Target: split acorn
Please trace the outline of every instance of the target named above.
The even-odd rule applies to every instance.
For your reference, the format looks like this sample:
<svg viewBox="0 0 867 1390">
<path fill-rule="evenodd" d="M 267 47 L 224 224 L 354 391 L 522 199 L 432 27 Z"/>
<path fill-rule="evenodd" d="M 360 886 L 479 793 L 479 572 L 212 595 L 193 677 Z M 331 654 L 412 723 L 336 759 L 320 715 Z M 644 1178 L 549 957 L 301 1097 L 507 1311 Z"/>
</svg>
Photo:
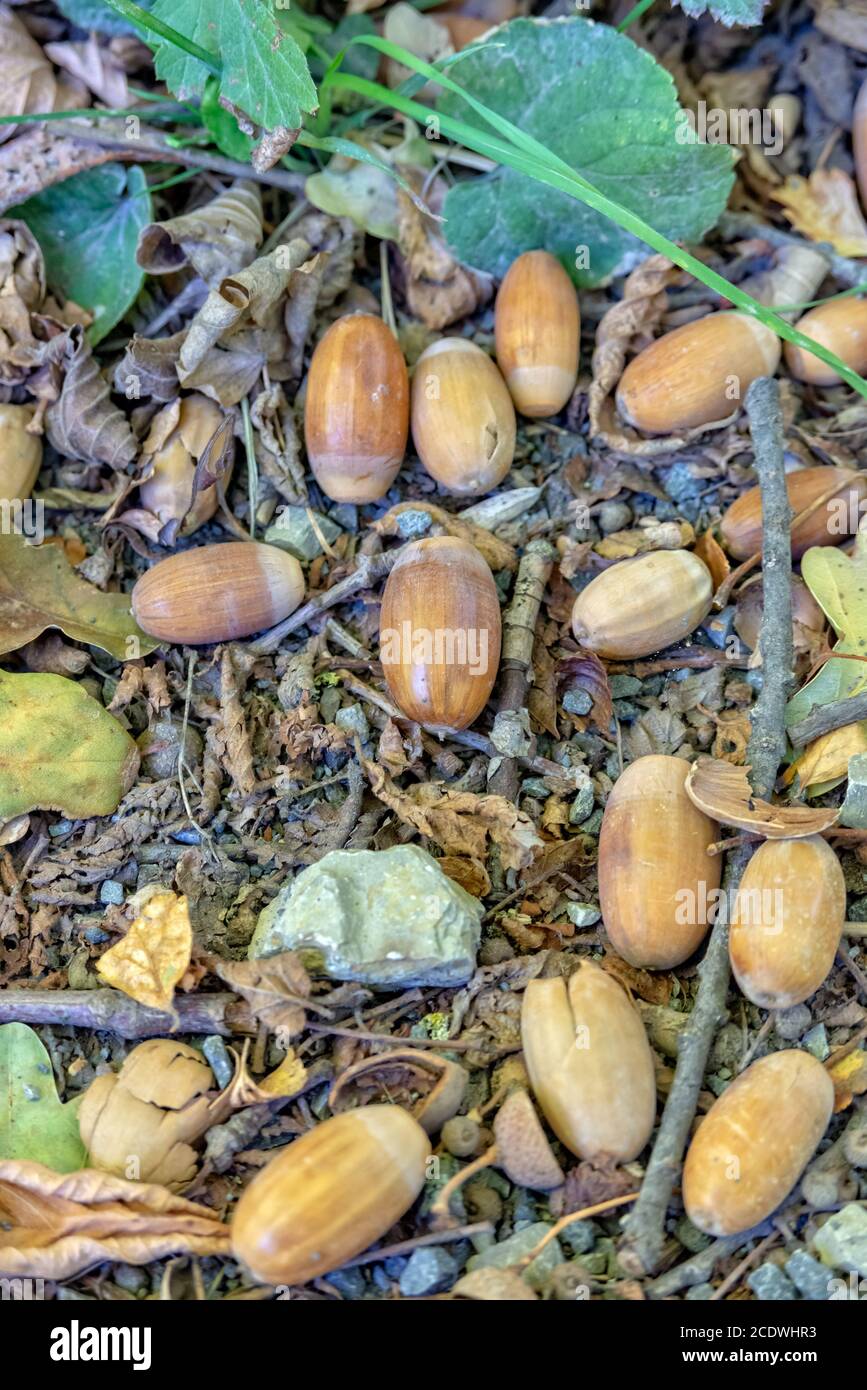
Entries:
<svg viewBox="0 0 867 1390">
<path fill-rule="evenodd" d="M 468 339 L 449 337 L 436 341 L 420 355 L 413 374 L 411 406 L 412 435 L 418 455 L 427 472 L 447 491 L 460 496 L 476 496 L 489 492 L 503 481 L 512 466 L 516 436 L 516 422 L 512 399 L 498 367 L 482 349 Z"/>
</svg>

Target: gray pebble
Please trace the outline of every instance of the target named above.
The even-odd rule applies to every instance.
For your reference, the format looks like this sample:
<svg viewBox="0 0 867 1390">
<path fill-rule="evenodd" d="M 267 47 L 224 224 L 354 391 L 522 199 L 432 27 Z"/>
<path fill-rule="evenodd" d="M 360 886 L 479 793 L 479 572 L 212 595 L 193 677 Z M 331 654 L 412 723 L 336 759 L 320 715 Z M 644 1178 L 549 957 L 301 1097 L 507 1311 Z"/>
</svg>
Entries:
<svg viewBox="0 0 867 1390">
<path fill-rule="evenodd" d="M 780 1011 L 775 1020 L 774 1029 L 777 1035 L 785 1041 L 794 1041 L 800 1039 L 810 1026 L 812 1018 L 809 1008 L 804 1004 L 800 1004 L 787 1009 Z"/>
<path fill-rule="evenodd" d="M 686 1291 L 685 1298 L 686 1301 L 709 1301 L 715 1291 L 713 1286 L 709 1283 L 702 1283 L 691 1287 Z"/>
<path fill-rule="evenodd" d="M 419 1247 L 412 1253 L 399 1279 L 400 1292 L 406 1297 L 421 1296 L 443 1291 L 451 1287 L 458 1275 L 459 1269 L 457 1262 L 444 1246 Z"/>
<path fill-rule="evenodd" d="M 567 692 L 563 699 L 563 706 L 566 712 L 579 716 L 584 716 L 590 713 L 592 706 L 592 698 L 586 691 L 580 688 L 576 688 Z"/>
<path fill-rule="evenodd" d="M 594 807 L 595 793 L 593 785 L 589 778 L 579 790 L 570 808 L 569 817 L 571 824 L 578 824 L 584 821 L 592 812 Z"/>
<path fill-rule="evenodd" d="M 621 673 L 613 675 L 610 679 L 609 684 L 611 692 L 613 698 L 621 698 L 636 695 L 642 690 L 642 681 L 636 677 Z"/>
<path fill-rule="evenodd" d="M 798 1298 L 797 1291 L 794 1285 L 784 1272 L 775 1264 L 767 1262 L 748 1275 L 746 1282 L 757 1298 L 766 1301 L 792 1301 Z"/>
<path fill-rule="evenodd" d="M 600 508 L 596 518 L 600 529 L 606 535 L 629 527 L 632 521 L 632 509 L 624 502 L 606 501 Z"/>
<path fill-rule="evenodd" d="M 831 1270 L 804 1250 L 796 1250 L 785 1264 L 785 1271 L 805 1299 L 816 1301 L 829 1299 L 829 1281 L 834 1277 Z"/>
<path fill-rule="evenodd" d="M 103 904 L 121 905 L 124 900 L 124 890 L 123 885 L 113 880 L 106 880 L 101 884 L 99 898 Z"/>
</svg>

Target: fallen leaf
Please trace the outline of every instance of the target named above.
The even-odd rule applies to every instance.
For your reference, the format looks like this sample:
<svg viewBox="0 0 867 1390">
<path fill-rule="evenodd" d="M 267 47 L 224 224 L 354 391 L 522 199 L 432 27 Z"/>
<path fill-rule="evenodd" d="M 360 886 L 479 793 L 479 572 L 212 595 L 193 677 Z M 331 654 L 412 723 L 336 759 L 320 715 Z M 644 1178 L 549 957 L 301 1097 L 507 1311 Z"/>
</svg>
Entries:
<svg viewBox="0 0 867 1390">
<path fill-rule="evenodd" d="M 669 974 L 653 972 L 633 967 L 621 957 L 612 951 L 607 953 L 599 963 L 605 971 L 614 977 L 630 993 L 652 1004 L 665 1005 L 670 1001 L 672 990 L 672 978 Z"/>
<path fill-rule="evenodd" d="M 677 520 L 660 522 L 653 518 L 642 518 L 637 528 L 610 533 L 600 541 L 594 543 L 593 549 L 604 558 L 614 560 L 628 558 L 654 550 L 681 549 L 691 546 L 695 538 L 694 530 L 688 522 Z"/>
<path fill-rule="evenodd" d="M 60 629 L 70 639 L 105 650 L 118 660 L 129 660 L 152 652 L 158 644 L 139 628 L 132 615 L 128 595 L 103 592 L 77 575 L 69 563 L 62 548 L 51 545 L 33 546 L 19 533 L 0 534 L 0 654 L 16 650 L 38 637 L 47 629 Z"/>
<path fill-rule="evenodd" d="M 0 1027 L 0 1159 L 36 1159 L 47 1162 L 58 1172 L 64 1173 L 78 1170 L 85 1161 L 85 1150 L 80 1138 L 78 1114 L 80 1097 L 64 1105 L 58 1098 L 50 1057 L 36 1032 L 23 1023 L 10 1023 Z"/>
<path fill-rule="evenodd" d="M 806 551 L 801 561 L 801 575 L 810 592 L 830 622 L 838 639 L 833 652 L 846 653 L 856 658 L 864 655 L 867 643 L 867 533 L 858 531 L 851 557 L 835 547 L 814 547 Z M 832 656 L 823 665 L 817 674 L 792 697 L 786 708 L 786 724 L 791 725 L 805 718 L 812 710 L 859 693 L 867 687 L 867 662 L 856 659 L 836 659 Z"/>
<path fill-rule="evenodd" d="M 407 1107 L 429 1135 L 437 1133 L 447 1121 L 455 1116 L 465 1100 L 469 1079 L 466 1069 L 450 1059 L 412 1048 L 394 1048 L 383 1054 L 366 1057 L 346 1068 L 335 1080 L 328 1097 L 329 1108 L 335 1115 L 375 1099 Z"/>
<path fill-rule="evenodd" d="M 579 654 L 568 656 L 559 663 L 558 672 L 561 682 L 570 690 L 581 690 L 590 697 L 592 702 L 589 716 L 572 716 L 572 718 L 590 722 L 604 735 L 608 735 L 613 717 L 613 702 L 606 669 L 599 657 L 591 651 L 583 651 Z"/>
<path fill-rule="evenodd" d="M 99 43 L 95 34 L 91 33 L 87 41 L 47 43 L 44 47 L 45 57 L 84 84 L 90 92 L 109 108 L 124 108 L 130 104 L 130 94 L 125 70 L 112 49 Z"/>
<path fill-rule="evenodd" d="M 6 5 L 0 5 L 0 84 L 2 88 L 0 115 L 14 116 L 54 110 L 57 86 L 52 67 L 38 43 L 32 38 L 27 28 Z M 14 124 L 0 126 L 0 142 L 8 140 L 20 128 Z"/>
<path fill-rule="evenodd" d="M 842 169 L 815 169 L 807 179 L 797 175 L 790 175 L 782 187 L 771 192 L 771 198 L 785 206 L 787 218 L 798 231 L 813 241 L 830 243 L 841 255 L 855 257 L 867 256 L 867 225 L 861 212 L 853 178 Z"/>
<path fill-rule="evenodd" d="M 817 788 L 821 785 L 823 790 L 829 790 L 828 783 L 836 784 L 847 776 L 849 757 L 867 752 L 867 722 L 863 721 L 835 729 L 817 739 L 806 747 L 799 757 L 785 771 L 783 781 L 785 785 L 791 785 L 797 775 L 805 795 L 809 796 L 819 794 Z"/>
<path fill-rule="evenodd" d="M 839 816 L 839 808 L 813 808 L 802 805 L 775 805 L 753 795 L 748 776 L 750 768 L 700 756 L 691 766 L 686 778 L 685 789 L 692 803 L 717 822 L 745 830 L 768 839 L 798 838 L 821 833 L 835 824 Z"/>
<path fill-rule="evenodd" d="M 97 971 L 106 983 L 118 989 L 141 1004 L 168 1013 L 171 1009 L 175 987 L 189 966 L 192 947 L 192 934 L 186 898 L 169 891 L 157 891 L 150 896 L 122 939 L 102 955 L 97 963 Z"/>
<path fill-rule="evenodd" d="M 161 1186 L 130 1181 L 89 1169 L 62 1175 L 37 1162 L 0 1159 L 0 1270 L 6 1276 L 39 1277 L 60 1280 L 70 1278 L 105 1260 L 143 1266 L 173 1254 L 230 1256 L 230 1230 L 211 1210 L 169 1192 Z"/>
<path fill-rule="evenodd" d="M 729 575 L 732 570 L 727 556 L 711 531 L 706 531 L 698 539 L 693 549 L 694 553 L 705 563 L 711 575 L 714 591 L 716 591 Z"/>
<path fill-rule="evenodd" d="M 139 765 L 138 747 L 120 723 L 73 680 L 48 674 L 12 674 L 0 670 L 0 818 L 11 818 L 35 809 L 56 810 L 73 818 L 112 814 L 135 780 Z"/>
<path fill-rule="evenodd" d="M 406 791 L 399 789 L 384 770 L 374 763 L 363 759 L 362 764 L 375 794 L 404 822 L 430 838 L 448 854 L 466 854 L 483 861 L 486 857 L 488 839 L 499 847 L 503 868 L 523 869 L 529 866 L 543 846 L 532 821 L 511 802 L 502 796 L 450 791 L 429 783 L 418 784 Z"/>
<path fill-rule="evenodd" d="M 134 461 L 139 448 L 125 415 L 111 400 L 110 389 L 79 327 L 74 327 L 68 331 L 58 365 L 64 374 L 59 398 L 47 408 L 45 419 L 49 441 L 61 454 L 90 463 L 101 462 L 121 471 Z"/>
<path fill-rule="evenodd" d="M 443 528 L 444 534 L 469 541 L 479 552 L 494 572 L 503 569 L 516 570 L 518 563 L 517 554 L 514 547 L 473 522 L 464 520 L 431 503 L 419 500 L 400 503 L 390 508 L 386 514 L 373 523 L 371 529 L 383 536 L 399 536 L 399 518 L 404 511 L 423 511 L 429 515 L 433 523 Z"/>
<path fill-rule="evenodd" d="M 854 1097 L 867 1094 L 867 1053 L 864 1048 L 857 1048 L 828 1070 L 834 1085 L 835 1095 L 835 1114 L 851 1106 Z"/>
<path fill-rule="evenodd" d="M 291 1097 L 300 1093 L 304 1088 L 307 1077 L 307 1071 L 303 1063 L 290 1047 L 283 1060 L 275 1070 L 264 1077 L 257 1088 L 268 1097 L 277 1098 Z"/>
<path fill-rule="evenodd" d="M 402 188 L 397 190 L 397 238 L 401 262 L 405 278 L 404 293 L 411 313 L 432 329 L 439 330 L 475 312 L 490 300 L 493 292 L 493 278 L 464 265 L 452 255 L 438 231 L 438 224 L 424 213 Z"/>
<path fill-rule="evenodd" d="M 491 891 L 491 881 L 486 869 L 481 860 L 463 855 L 445 855 L 437 862 L 444 873 L 473 896 L 482 899 Z"/>
<path fill-rule="evenodd" d="M 310 995 L 311 985 L 307 972 L 295 952 L 286 951 L 266 958 L 236 961 L 227 960 L 214 956 L 206 956 L 206 964 L 227 984 L 247 1001 L 256 1020 L 271 1032 L 286 1038 L 296 1035 L 303 1029 L 306 1018 L 305 1005 Z"/>
<path fill-rule="evenodd" d="M 139 266 L 149 275 L 172 274 L 190 265 L 209 286 L 245 268 L 250 264 L 263 240 L 262 207 L 258 184 L 249 180 L 238 180 L 231 187 L 203 206 L 175 218 L 145 226 L 139 234 L 136 257 Z"/>
<path fill-rule="evenodd" d="M 482 1267 L 462 1276 L 453 1286 L 451 1292 L 453 1298 L 464 1298 L 476 1301 L 538 1301 L 535 1292 L 516 1271 L 508 1268 L 503 1269 Z"/>
</svg>

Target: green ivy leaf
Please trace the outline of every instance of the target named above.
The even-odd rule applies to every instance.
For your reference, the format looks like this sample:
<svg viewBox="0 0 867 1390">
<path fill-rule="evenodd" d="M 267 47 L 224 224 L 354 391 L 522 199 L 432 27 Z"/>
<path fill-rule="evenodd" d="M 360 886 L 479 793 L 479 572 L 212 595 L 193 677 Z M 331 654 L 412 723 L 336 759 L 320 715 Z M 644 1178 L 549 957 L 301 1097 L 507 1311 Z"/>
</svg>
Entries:
<svg viewBox="0 0 867 1390">
<path fill-rule="evenodd" d="M 56 810 L 73 819 L 112 814 L 138 774 L 139 756 L 137 746 L 124 727 L 74 680 L 50 674 L 16 674 L 0 671 L 0 818 L 9 819 L 35 809 Z"/>
<path fill-rule="evenodd" d="M 221 94 L 267 130 L 282 125 L 294 129 L 302 125 L 302 115 L 317 110 L 318 97 L 303 52 L 294 38 L 280 27 L 268 5 L 261 0 L 156 0 L 152 13 L 222 62 Z M 150 35 L 147 42 L 155 49 L 155 72 L 178 98 L 202 95 L 209 73 L 203 63 L 173 45 Z"/>
<path fill-rule="evenodd" d="M 449 70 L 454 79 L 480 101 L 541 142 L 606 195 L 633 211 L 671 240 L 698 242 L 723 211 L 732 185 L 733 152 L 726 146 L 699 144 L 683 117 L 671 76 L 626 36 L 582 17 L 549 21 L 515 19 L 464 51 Z M 445 200 L 446 234 L 451 249 L 464 262 L 500 277 L 519 253 L 544 248 L 559 257 L 578 285 L 598 285 L 625 267 L 644 244 L 590 208 L 505 166 L 486 177 L 463 181 L 450 190 Z M 446 90 L 438 100 L 438 110 L 491 133 L 463 99 Z"/>
<path fill-rule="evenodd" d="M 675 0 L 688 16 L 695 18 L 708 13 L 715 19 L 729 27 L 737 25 L 748 26 L 761 23 L 768 0 Z"/>
<path fill-rule="evenodd" d="M 37 1161 L 62 1174 L 82 1169 L 86 1161 L 86 1151 L 81 1141 L 77 1114 L 81 1096 L 65 1105 L 59 1100 L 49 1055 L 36 1032 L 24 1023 L 10 1023 L 0 1027 L 0 1158 Z"/>
<path fill-rule="evenodd" d="M 7 213 L 24 221 L 37 238 L 43 253 L 49 286 L 96 315 L 87 336 L 95 345 L 118 323 L 139 294 L 145 276 L 134 259 L 138 234 L 151 220 L 151 202 L 144 173 L 140 167 L 111 163 L 80 173 L 50 187 Z"/>
</svg>

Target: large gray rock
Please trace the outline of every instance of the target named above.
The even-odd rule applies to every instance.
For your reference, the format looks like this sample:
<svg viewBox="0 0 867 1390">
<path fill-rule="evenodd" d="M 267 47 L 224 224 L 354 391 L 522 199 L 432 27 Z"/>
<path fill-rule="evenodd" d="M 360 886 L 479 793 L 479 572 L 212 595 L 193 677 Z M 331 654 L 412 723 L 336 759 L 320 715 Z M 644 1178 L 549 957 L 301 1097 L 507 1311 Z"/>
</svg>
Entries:
<svg viewBox="0 0 867 1390">
<path fill-rule="evenodd" d="M 467 982 L 475 968 L 480 932 L 481 904 L 442 872 L 435 859 L 417 846 L 405 845 L 382 851 L 333 851 L 300 873 L 261 914 L 248 952 L 251 959 L 287 950 L 312 949 L 322 953 L 325 971 L 334 978 L 390 987 L 413 985 L 459 985 Z"/>
</svg>

